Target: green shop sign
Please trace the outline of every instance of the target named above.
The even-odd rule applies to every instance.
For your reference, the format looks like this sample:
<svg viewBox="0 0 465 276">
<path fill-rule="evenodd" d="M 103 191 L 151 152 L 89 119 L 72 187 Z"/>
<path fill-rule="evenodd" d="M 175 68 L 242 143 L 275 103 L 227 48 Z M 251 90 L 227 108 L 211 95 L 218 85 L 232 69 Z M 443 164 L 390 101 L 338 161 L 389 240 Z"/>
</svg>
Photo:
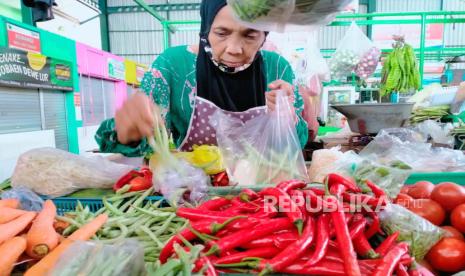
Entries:
<svg viewBox="0 0 465 276">
<path fill-rule="evenodd" d="M 29 88 L 39 88 L 59 90 L 64 90 L 73 91 L 72 63 L 47 57 L 38 53 L 34 53 L 10 48 L 0 47 L 0 85 L 9 86 Z"/>
</svg>

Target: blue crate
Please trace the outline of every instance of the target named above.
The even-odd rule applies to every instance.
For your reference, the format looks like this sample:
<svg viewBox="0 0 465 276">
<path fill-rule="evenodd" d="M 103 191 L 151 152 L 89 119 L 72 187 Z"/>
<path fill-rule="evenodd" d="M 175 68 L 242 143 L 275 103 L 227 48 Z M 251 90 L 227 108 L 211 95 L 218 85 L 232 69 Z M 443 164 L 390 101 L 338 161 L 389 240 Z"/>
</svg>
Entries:
<svg viewBox="0 0 465 276">
<path fill-rule="evenodd" d="M 104 206 L 102 199 L 96 198 L 78 198 L 62 197 L 52 199 L 57 209 L 57 213 L 62 216 L 64 213 L 73 211 L 77 208 L 77 203 L 80 202 L 84 207 L 88 206 L 91 212 L 96 212 Z M 149 201 L 154 202 L 165 199 L 161 196 L 149 196 L 143 201 L 145 202 Z M 166 205 L 166 202 L 162 203 Z"/>
</svg>

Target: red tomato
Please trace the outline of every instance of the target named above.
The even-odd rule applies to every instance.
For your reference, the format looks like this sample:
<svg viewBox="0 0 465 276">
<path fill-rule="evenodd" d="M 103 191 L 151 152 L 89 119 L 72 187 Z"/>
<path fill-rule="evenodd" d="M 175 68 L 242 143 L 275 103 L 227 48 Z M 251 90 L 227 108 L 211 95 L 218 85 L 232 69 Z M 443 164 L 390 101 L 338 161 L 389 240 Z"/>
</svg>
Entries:
<svg viewBox="0 0 465 276">
<path fill-rule="evenodd" d="M 457 239 L 451 238 L 444 238 L 436 244 L 427 254 L 426 258 L 433 268 L 440 271 L 449 272 L 453 273 L 461 271 L 465 269 L 465 242 Z"/>
<path fill-rule="evenodd" d="M 430 198 L 431 193 L 435 187 L 435 185 L 430 182 L 426 181 L 420 181 L 412 185 L 408 191 L 408 195 L 416 199 L 425 198 Z"/>
<path fill-rule="evenodd" d="M 461 232 L 457 230 L 457 229 L 452 226 L 442 226 L 441 228 L 449 233 L 446 234 L 446 237 L 455 238 L 460 240 L 465 241 L 465 239 Z"/>
<path fill-rule="evenodd" d="M 395 198 L 393 202 L 396 204 L 400 205 L 406 208 L 409 208 L 412 203 L 415 200 L 407 194 L 401 193 Z"/>
<path fill-rule="evenodd" d="M 463 233 L 465 233 L 465 204 L 461 204 L 454 209 L 451 214 L 451 224 L 458 230 Z"/>
<path fill-rule="evenodd" d="M 408 194 L 408 192 L 412 186 L 410 185 L 406 185 L 402 187 L 400 191 L 400 193 L 407 194 Z"/>
<path fill-rule="evenodd" d="M 418 199 L 413 201 L 408 209 L 420 216 L 426 219 L 435 225 L 440 226 L 443 222 L 445 220 L 446 214 L 443 208 L 436 202 L 430 199 Z"/>
<path fill-rule="evenodd" d="M 444 182 L 435 186 L 431 194 L 431 199 L 437 202 L 447 211 L 451 211 L 457 206 L 465 202 L 465 188 L 457 184 L 449 182 Z"/>
<path fill-rule="evenodd" d="M 129 182 L 129 185 L 131 185 L 130 191 L 140 191 L 149 189 L 153 184 L 147 179 L 141 176 L 138 176 L 134 178 Z"/>
</svg>

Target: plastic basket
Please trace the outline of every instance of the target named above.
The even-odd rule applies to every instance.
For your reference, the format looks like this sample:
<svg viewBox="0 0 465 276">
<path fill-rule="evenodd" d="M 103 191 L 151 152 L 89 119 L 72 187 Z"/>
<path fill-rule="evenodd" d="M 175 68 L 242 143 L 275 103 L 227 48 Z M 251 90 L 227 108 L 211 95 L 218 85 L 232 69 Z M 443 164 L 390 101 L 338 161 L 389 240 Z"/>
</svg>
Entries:
<svg viewBox="0 0 465 276">
<path fill-rule="evenodd" d="M 76 208 L 79 201 L 84 207 L 88 206 L 91 212 L 96 212 L 104 206 L 102 199 L 96 198 L 78 198 L 60 197 L 52 199 L 52 200 L 56 206 L 58 215 L 63 215 L 64 213 L 74 211 Z M 145 202 L 149 201 L 154 202 L 164 200 L 163 196 L 149 196 L 143 201 Z"/>
<path fill-rule="evenodd" d="M 438 184 L 442 182 L 453 182 L 463 186 L 465 186 L 465 172 L 435 172 L 433 173 L 415 173 L 411 174 L 409 178 L 405 181 L 405 184 L 414 184 L 419 181 L 428 181 L 433 183 L 434 184 Z"/>
</svg>

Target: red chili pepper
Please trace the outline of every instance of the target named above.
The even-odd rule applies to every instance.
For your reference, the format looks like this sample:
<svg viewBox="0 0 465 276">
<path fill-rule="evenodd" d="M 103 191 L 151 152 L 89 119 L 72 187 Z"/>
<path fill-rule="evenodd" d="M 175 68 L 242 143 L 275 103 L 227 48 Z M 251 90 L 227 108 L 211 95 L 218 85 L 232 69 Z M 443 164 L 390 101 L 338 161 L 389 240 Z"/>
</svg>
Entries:
<svg viewBox="0 0 465 276">
<path fill-rule="evenodd" d="M 129 191 L 139 191 L 146 190 L 152 187 L 152 173 L 150 169 L 146 167 L 143 167 L 139 170 L 133 170 L 129 172 L 118 180 L 112 188 L 116 191 L 126 185 L 130 185 L 131 187 Z"/>
<path fill-rule="evenodd" d="M 248 202 L 256 199 L 259 198 L 259 195 L 254 191 L 250 189 L 247 188 L 242 190 L 238 197 L 243 201 L 246 202 Z"/>
<path fill-rule="evenodd" d="M 360 233 L 362 234 L 357 235 L 353 241 L 354 248 L 357 253 L 357 254 L 364 258 L 374 259 L 379 258 L 379 254 L 376 253 L 366 238 L 364 234 Z"/>
<path fill-rule="evenodd" d="M 381 232 L 380 223 L 378 215 L 374 212 L 368 212 L 367 214 L 372 218 L 372 222 L 369 227 L 367 231 L 365 233 L 366 238 L 369 239 L 375 235 L 376 234 Z"/>
<path fill-rule="evenodd" d="M 409 274 L 407 270 L 402 264 L 398 264 L 396 268 L 396 275 L 399 276 L 409 276 Z"/>
<path fill-rule="evenodd" d="M 322 196 L 318 195 L 311 190 L 301 190 L 301 191 L 304 195 L 305 200 L 306 200 L 306 204 L 310 203 L 310 206 L 314 209 L 311 211 L 315 212 L 318 212 L 322 210 L 326 204 L 323 199 Z M 307 202 L 308 199 L 309 202 Z"/>
<path fill-rule="evenodd" d="M 344 266 L 346 275 L 361 275 L 359 266 L 357 261 L 357 257 L 355 252 L 353 246 L 349 233 L 348 227 L 345 220 L 345 215 L 343 210 L 342 205 L 337 198 L 333 196 L 330 196 L 326 198 L 327 203 L 332 203 L 337 209 L 331 212 L 331 218 L 333 222 L 333 225 L 336 231 L 336 235 L 341 254 L 344 261 Z"/>
<path fill-rule="evenodd" d="M 197 209 L 204 210 L 212 211 L 216 211 L 227 205 L 231 203 L 231 200 L 223 197 L 222 197 L 214 199 L 210 200 L 209 200 L 203 203 L 197 207 Z"/>
<path fill-rule="evenodd" d="M 333 184 L 329 189 L 331 194 L 335 196 L 340 197 L 347 189 L 347 187 L 342 184 Z"/>
<path fill-rule="evenodd" d="M 212 182 L 212 186 L 221 187 L 228 186 L 229 184 L 229 178 L 226 172 L 221 172 L 213 176 Z"/>
<path fill-rule="evenodd" d="M 375 197 L 384 197 L 386 196 L 385 191 L 378 186 L 376 184 L 369 180 L 366 180 L 366 183 L 367 185 L 371 190 Z"/>
<path fill-rule="evenodd" d="M 278 206 L 280 207 L 284 207 L 284 212 L 292 222 L 296 226 L 299 233 L 301 233 L 305 219 L 305 215 L 304 214 L 299 207 L 291 198 L 287 193 L 280 189 L 276 188 L 266 188 L 260 192 L 260 195 L 265 196 L 270 196 L 275 197 L 279 205 L 286 204 L 288 206 Z"/>
<path fill-rule="evenodd" d="M 280 183 L 275 187 L 279 189 L 280 189 L 287 193 L 288 193 L 293 190 L 298 189 L 302 189 L 306 187 L 307 185 L 304 181 L 298 180 L 288 180 L 290 181 L 285 181 Z"/>
<path fill-rule="evenodd" d="M 408 244 L 402 242 L 398 244 L 394 247 L 383 257 L 382 261 L 373 274 L 373 276 L 379 276 L 392 275 L 396 267 L 404 254 L 408 252 Z"/>
<path fill-rule="evenodd" d="M 351 238 L 352 239 L 353 239 L 359 235 L 364 233 L 364 229 L 365 229 L 367 223 L 366 219 L 362 219 L 364 220 L 360 220 L 354 221 L 350 228 L 350 230 L 349 234 Z"/>
<path fill-rule="evenodd" d="M 200 258 L 201 259 L 206 267 L 207 268 L 204 275 L 207 276 L 218 276 L 218 273 L 213 265 L 211 261 L 208 257 L 204 256 Z"/>
<path fill-rule="evenodd" d="M 270 260 L 264 260 L 260 263 L 259 268 L 268 272 L 282 272 L 283 268 L 289 266 L 303 254 L 307 248 L 309 248 L 312 243 L 315 233 L 315 224 L 313 218 L 309 218 L 306 224 L 302 234 L 298 240 L 291 244 L 277 255 Z"/>
<path fill-rule="evenodd" d="M 243 248 L 250 249 L 262 247 L 272 247 L 283 248 L 283 245 L 287 245 L 297 240 L 299 236 L 296 231 L 284 231 L 282 232 L 277 233 L 255 240 L 254 240 L 242 246 Z"/>
<path fill-rule="evenodd" d="M 176 214 L 177 216 L 182 217 L 188 219 L 192 221 L 203 220 L 214 220 L 227 218 L 232 217 L 238 215 L 238 213 L 233 211 L 233 210 L 227 212 L 225 211 L 210 211 L 191 208 L 183 208 L 183 207 L 177 209 Z"/>
<path fill-rule="evenodd" d="M 340 184 L 344 185 L 347 189 L 348 190 L 353 192 L 358 193 L 362 192 L 360 188 L 357 185 L 354 180 L 345 177 L 341 175 L 335 173 L 331 173 L 330 175 L 329 173 L 325 181 L 327 181 L 328 185 L 328 188 L 331 188 L 333 185 Z"/>
<path fill-rule="evenodd" d="M 269 246 L 271 247 L 262 247 L 251 249 L 224 257 L 220 258 L 216 261 L 215 260 L 215 264 L 228 264 L 240 262 L 245 258 L 255 257 L 258 258 L 271 258 L 278 254 L 280 250 L 273 246 Z"/>
<path fill-rule="evenodd" d="M 411 269 L 408 271 L 408 275 L 411 276 L 430 276 L 424 273 L 419 273 L 421 272 L 417 269 Z M 435 275 L 431 273 L 430 275 L 433 276 Z"/>
<path fill-rule="evenodd" d="M 325 195 L 325 191 L 323 189 L 315 188 L 309 188 L 308 190 L 312 191 L 314 193 L 319 196 L 323 196 Z"/>
<path fill-rule="evenodd" d="M 330 229 L 329 224 L 330 218 L 328 214 L 324 214 L 318 217 L 316 230 L 318 234 L 316 238 L 316 242 L 315 249 L 313 254 L 306 264 L 308 266 L 312 266 L 320 261 L 326 254 L 330 237 L 329 236 L 329 231 Z"/>
<path fill-rule="evenodd" d="M 342 196 L 344 201 L 352 203 L 355 203 L 356 205 L 360 205 L 363 207 L 370 206 L 370 212 L 372 208 L 376 208 L 380 206 L 384 206 L 388 203 L 387 202 L 385 197 L 377 198 L 364 194 L 355 194 L 343 193 Z"/>
<path fill-rule="evenodd" d="M 412 265 L 415 260 L 415 258 L 410 256 L 409 254 L 406 254 L 401 258 L 400 263 L 406 267 L 410 267 Z"/>
<path fill-rule="evenodd" d="M 323 260 L 313 266 L 306 266 L 305 261 L 299 261 L 283 269 L 283 273 L 289 274 L 304 275 L 322 275 L 320 276 L 329 275 L 333 276 L 342 275 L 347 275 L 344 270 L 344 266 L 342 262 Z M 372 269 L 361 267 L 363 275 L 371 275 Z"/>
<path fill-rule="evenodd" d="M 259 225 L 251 229 L 244 229 L 236 232 L 217 241 L 210 242 L 211 248 L 207 254 L 208 255 L 235 248 L 252 241 L 268 235 L 275 232 L 292 228 L 292 222 L 287 218 L 276 218 L 278 219 L 273 219 Z"/>
<path fill-rule="evenodd" d="M 376 248 L 375 252 L 379 254 L 381 255 L 379 256 L 384 256 L 391 248 L 391 247 L 395 245 L 397 239 L 400 233 L 398 231 L 389 236 Z"/>
</svg>

